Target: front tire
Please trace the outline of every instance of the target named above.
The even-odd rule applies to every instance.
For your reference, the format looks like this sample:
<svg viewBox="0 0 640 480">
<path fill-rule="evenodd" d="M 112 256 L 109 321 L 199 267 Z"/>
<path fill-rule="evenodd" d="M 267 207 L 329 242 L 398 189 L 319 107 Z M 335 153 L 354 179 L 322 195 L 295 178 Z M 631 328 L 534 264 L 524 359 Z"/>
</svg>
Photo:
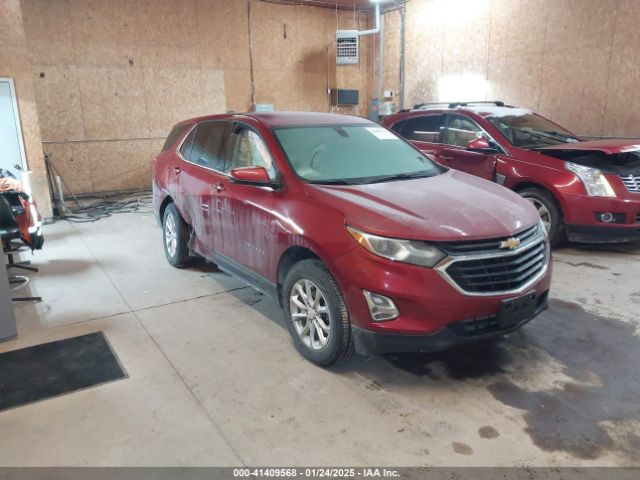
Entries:
<svg viewBox="0 0 640 480">
<path fill-rule="evenodd" d="M 317 365 L 325 367 L 335 365 L 349 358 L 353 350 L 350 323 L 346 304 L 336 281 L 321 261 L 314 259 L 308 259 L 295 264 L 286 276 L 283 287 L 283 305 L 288 329 L 297 350 L 306 358 Z"/>
<path fill-rule="evenodd" d="M 189 262 L 189 249 L 188 245 L 189 239 L 189 228 L 182 218 L 175 205 L 172 203 L 166 207 L 163 217 L 163 239 L 165 254 L 168 261 L 171 265 L 177 268 L 183 268 L 187 266 Z"/>
<path fill-rule="evenodd" d="M 555 200 L 549 192 L 540 188 L 533 187 L 529 187 L 518 192 L 518 194 L 532 203 L 537 210 L 548 233 L 551 246 L 558 246 L 565 238 L 564 228 L 561 211 Z"/>
</svg>

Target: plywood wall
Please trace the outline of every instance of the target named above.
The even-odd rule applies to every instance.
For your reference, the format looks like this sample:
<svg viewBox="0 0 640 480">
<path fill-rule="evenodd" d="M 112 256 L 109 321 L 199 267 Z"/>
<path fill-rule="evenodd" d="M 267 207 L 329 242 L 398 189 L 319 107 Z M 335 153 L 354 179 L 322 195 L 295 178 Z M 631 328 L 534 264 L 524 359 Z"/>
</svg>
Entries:
<svg viewBox="0 0 640 480">
<path fill-rule="evenodd" d="M 31 69 L 31 57 L 23 25 L 21 8 L 19 0 L 1 0 L 0 5 L 0 77 L 9 77 L 14 79 L 27 163 L 28 168 L 33 171 L 33 194 L 37 201 L 39 210 L 45 216 L 51 216 L 51 206 L 43 158 L 36 100 Z"/>
<path fill-rule="evenodd" d="M 24 24 L 32 55 L 31 75 L 35 90 L 44 150 L 52 155 L 54 164 L 74 194 L 150 187 L 150 163 L 174 122 L 197 115 L 249 110 L 251 101 L 247 2 L 242 0 L 45 0 L 21 0 Z M 333 66 L 335 26 L 343 28 L 367 27 L 370 21 L 366 16 L 312 7 L 270 4 L 253 0 L 253 37 L 257 103 L 273 103 L 278 110 L 327 110 L 326 85 L 360 89 L 365 108 L 369 85 L 369 58 L 365 41 L 362 66 L 338 70 Z"/>
<path fill-rule="evenodd" d="M 407 45 L 406 74 L 407 104 L 430 101 L 497 99 L 533 109 L 580 134 L 622 136 L 640 136 L 640 34 L 637 26 L 640 22 L 640 0 L 411 0 L 407 7 Z M 386 77 L 387 88 L 396 88 L 398 48 L 391 42 L 398 34 L 399 17 L 397 13 L 388 13 L 386 21 L 388 43 Z"/>
</svg>

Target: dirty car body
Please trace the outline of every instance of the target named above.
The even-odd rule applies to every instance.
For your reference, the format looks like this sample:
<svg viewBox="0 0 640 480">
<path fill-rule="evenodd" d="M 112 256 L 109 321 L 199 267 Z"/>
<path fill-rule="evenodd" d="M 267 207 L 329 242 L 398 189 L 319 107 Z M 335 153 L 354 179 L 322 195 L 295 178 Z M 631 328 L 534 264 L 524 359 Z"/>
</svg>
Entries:
<svg viewBox="0 0 640 480">
<path fill-rule="evenodd" d="M 497 337 L 521 327 L 546 308 L 551 275 L 550 258 L 547 235 L 534 208 L 525 199 L 494 183 L 437 165 L 397 135 L 363 118 L 340 115 L 276 112 L 210 116 L 185 121 L 175 127 L 153 165 L 154 208 L 165 228 L 165 252 L 175 251 L 175 238 L 167 228 L 174 211 L 186 227 L 189 248 L 276 300 L 284 309 L 294 343 L 305 357 L 323 366 L 338 362 L 351 347 L 363 354 L 410 351 L 435 351 L 474 341 Z M 249 156 L 243 155 L 237 139 L 250 136 L 252 140 Z M 213 127 L 218 132 L 203 143 L 199 130 Z M 325 354 L 322 349 L 333 349 L 333 341 L 343 343 L 342 354 Z M 304 264 L 312 270 L 305 277 Z M 174 265 L 175 255 L 166 255 Z"/>
<path fill-rule="evenodd" d="M 430 155 L 439 163 L 501 184 L 521 194 L 535 205 L 549 229 L 554 244 L 564 239 L 579 242 L 622 242 L 640 240 L 640 140 L 626 139 L 584 140 L 562 127 L 527 109 L 506 106 L 500 102 L 478 102 L 443 105 L 424 105 L 386 118 L 384 124 L 408 139 L 423 152 Z"/>
</svg>

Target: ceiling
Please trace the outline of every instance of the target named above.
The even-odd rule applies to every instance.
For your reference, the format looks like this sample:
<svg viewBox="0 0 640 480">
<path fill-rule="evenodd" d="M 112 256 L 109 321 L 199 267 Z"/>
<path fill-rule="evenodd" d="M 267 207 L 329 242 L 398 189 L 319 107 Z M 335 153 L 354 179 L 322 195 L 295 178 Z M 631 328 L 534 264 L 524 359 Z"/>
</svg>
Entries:
<svg viewBox="0 0 640 480">
<path fill-rule="evenodd" d="M 340 9 L 353 10 L 353 9 L 370 11 L 375 7 L 371 0 L 261 0 L 271 3 L 289 4 L 298 5 L 305 5 L 329 8 L 335 9 L 336 8 Z M 387 8 L 393 6 L 393 4 L 402 4 L 407 2 L 409 0 L 384 0 L 383 3 Z"/>
</svg>

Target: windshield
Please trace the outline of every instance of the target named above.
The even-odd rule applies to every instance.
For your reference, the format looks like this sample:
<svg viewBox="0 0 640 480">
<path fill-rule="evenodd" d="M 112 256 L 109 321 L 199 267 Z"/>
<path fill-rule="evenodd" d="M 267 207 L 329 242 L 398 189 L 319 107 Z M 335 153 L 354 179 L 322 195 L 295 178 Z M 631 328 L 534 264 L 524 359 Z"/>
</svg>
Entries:
<svg viewBox="0 0 640 480">
<path fill-rule="evenodd" d="M 362 184 L 439 175 L 443 169 L 388 130 L 374 124 L 353 126 L 318 126 L 279 128 L 274 132 L 292 167 L 298 176 L 309 183 L 340 184 Z"/>
<path fill-rule="evenodd" d="M 556 124 L 532 112 L 523 114 L 511 115 L 490 115 L 485 119 L 495 126 L 512 145 L 522 148 L 534 148 L 565 143 L 574 143 L 580 140 L 569 132 Z"/>
</svg>

